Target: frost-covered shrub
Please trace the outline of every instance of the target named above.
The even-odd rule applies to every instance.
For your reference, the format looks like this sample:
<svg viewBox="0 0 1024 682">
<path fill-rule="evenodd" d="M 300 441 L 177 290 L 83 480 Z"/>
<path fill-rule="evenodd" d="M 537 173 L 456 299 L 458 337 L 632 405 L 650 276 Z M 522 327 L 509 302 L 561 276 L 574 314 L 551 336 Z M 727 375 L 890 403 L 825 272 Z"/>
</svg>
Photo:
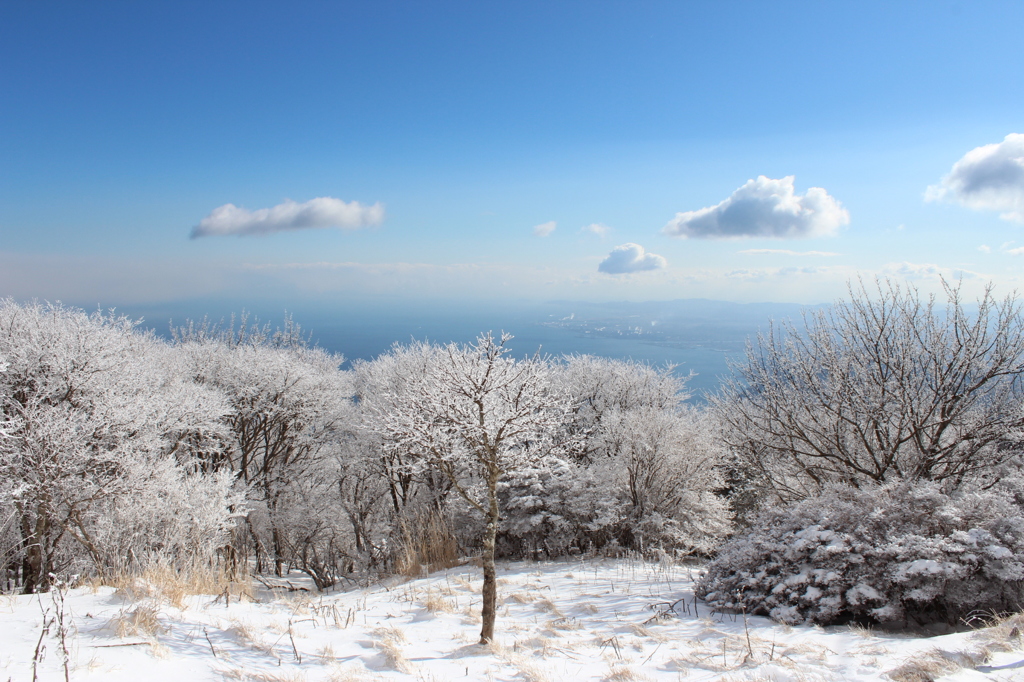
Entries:
<svg viewBox="0 0 1024 682">
<path fill-rule="evenodd" d="M 542 552 L 549 556 L 563 555 L 579 545 L 579 528 L 573 510 L 577 507 L 575 495 L 582 468 L 563 458 L 551 456 L 521 470 L 500 485 L 499 493 L 503 515 L 497 540 L 499 553 L 504 556 L 534 556 Z"/>
<path fill-rule="evenodd" d="M 1019 608 L 1024 599 L 1024 517 L 1010 497 L 997 492 L 963 491 L 947 496 L 932 482 L 859 489 L 829 485 L 820 496 L 764 512 L 747 532 L 724 546 L 698 585 L 698 593 L 713 609 L 732 609 L 769 616 L 784 623 L 811 622 L 825 624 L 852 620 L 885 623 L 953 622 L 974 610 L 1001 611 Z"/>
<path fill-rule="evenodd" d="M 108 574 L 124 571 L 135 571 L 159 564 L 181 567 L 213 563 L 217 552 L 229 541 L 229 534 L 239 516 L 245 513 L 244 495 L 229 472 L 223 471 L 211 474 L 188 474 L 171 459 L 162 459 L 134 472 L 135 485 L 129 499 L 118 499 L 90 510 L 87 534 L 81 538 L 90 555 L 92 567 Z"/>
</svg>

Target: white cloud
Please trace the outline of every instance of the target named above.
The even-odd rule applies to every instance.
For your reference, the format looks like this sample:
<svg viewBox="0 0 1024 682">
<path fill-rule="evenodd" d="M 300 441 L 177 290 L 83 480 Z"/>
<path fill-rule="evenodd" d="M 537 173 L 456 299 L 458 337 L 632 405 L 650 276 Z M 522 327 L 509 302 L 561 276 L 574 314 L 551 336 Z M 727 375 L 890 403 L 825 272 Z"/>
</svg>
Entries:
<svg viewBox="0 0 1024 682">
<path fill-rule="evenodd" d="M 1010 249 L 1005 249 L 1005 253 L 1016 256 L 1024 255 L 1024 247 L 1018 247 Z"/>
<path fill-rule="evenodd" d="M 627 243 L 614 248 L 610 254 L 598 265 L 598 271 L 608 274 L 623 274 L 662 269 L 667 266 L 667 260 L 662 256 L 646 252 L 642 246 L 632 243 Z"/>
<path fill-rule="evenodd" d="M 834 236 L 840 227 L 849 223 L 849 212 L 822 188 L 812 187 L 803 196 L 794 192 L 794 175 L 772 180 L 763 175 L 754 180 L 750 180 L 717 205 L 692 211 L 678 213 L 663 229 L 664 234 L 684 238 L 722 239 L 754 237 L 783 238 L 802 238 Z"/>
<path fill-rule="evenodd" d="M 533 229 L 533 234 L 540 237 L 547 237 L 556 229 L 557 225 L 556 221 L 550 221 L 534 226 Z"/>
<path fill-rule="evenodd" d="M 593 223 L 581 228 L 580 232 L 588 232 L 603 237 L 607 235 L 611 231 L 611 227 L 600 223 Z"/>
<path fill-rule="evenodd" d="M 983 253 L 991 253 L 991 249 L 992 248 L 987 245 L 983 244 L 979 246 L 978 245 L 977 250 Z"/>
<path fill-rule="evenodd" d="M 789 278 L 806 275 L 820 275 L 832 272 L 832 268 L 823 266 L 812 266 L 794 267 L 787 267 L 771 269 L 738 269 L 724 273 L 724 278 L 751 281 L 766 281 L 776 279 Z"/>
<path fill-rule="evenodd" d="M 925 198 L 929 201 L 951 201 L 976 210 L 1001 211 L 1001 219 L 1024 223 L 1024 134 L 1011 133 L 1006 136 L 1002 142 L 978 147 L 970 151 L 954 164 L 950 173 L 941 179 L 940 184 L 927 187 Z"/>
<path fill-rule="evenodd" d="M 948 280 L 967 279 L 986 279 L 984 275 L 971 271 L 959 268 L 944 267 L 936 264 L 902 262 L 885 264 L 882 269 L 882 274 L 889 276 L 899 276 L 911 280 L 937 280 L 941 278 Z"/>
<path fill-rule="evenodd" d="M 379 202 L 367 207 L 356 201 L 347 202 L 331 197 L 319 197 L 303 203 L 287 200 L 277 206 L 251 211 L 229 203 L 215 209 L 194 228 L 191 234 L 192 238 L 233 235 L 239 236 L 262 235 L 299 229 L 335 227 L 343 229 L 353 229 L 380 224 L 384 217 L 384 208 Z"/>
<path fill-rule="evenodd" d="M 807 251 L 801 252 L 784 249 L 746 249 L 738 252 L 739 254 L 752 255 L 771 255 L 808 256 L 830 257 L 842 255 L 836 252 L 814 251 Z"/>
</svg>

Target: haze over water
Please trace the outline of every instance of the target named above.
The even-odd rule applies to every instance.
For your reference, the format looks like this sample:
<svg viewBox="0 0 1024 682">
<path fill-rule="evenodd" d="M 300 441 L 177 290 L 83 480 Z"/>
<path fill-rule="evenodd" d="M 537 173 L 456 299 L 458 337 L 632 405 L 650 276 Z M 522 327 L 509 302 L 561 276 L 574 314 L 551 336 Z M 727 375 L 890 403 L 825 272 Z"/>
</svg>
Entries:
<svg viewBox="0 0 1024 682">
<path fill-rule="evenodd" d="M 510 332 L 514 337 L 508 344 L 515 356 L 587 354 L 618 359 L 630 359 L 658 366 L 673 365 L 678 376 L 692 375 L 688 385 L 697 401 L 718 388 L 720 377 L 728 372 L 728 358 L 741 358 L 746 341 L 768 326 L 769 319 L 797 318 L 801 306 L 785 304 L 740 304 L 696 299 L 674 301 L 597 303 L 562 301 L 542 303 L 523 302 L 498 305 L 444 302 L 413 304 L 309 302 L 288 311 L 316 345 L 345 356 L 349 368 L 352 360 L 373 358 L 388 351 L 395 343 L 418 341 L 471 343 L 482 332 Z M 232 313 L 238 318 L 243 309 L 274 327 L 282 322 L 285 305 L 254 308 L 231 301 L 191 301 L 156 307 L 127 307 L 119 310 L 137 319 L 144 318 L 143 326 L 169 338 L 170 323 L 182 326 L 188 319 L 230 322 Z"/>
</svg>

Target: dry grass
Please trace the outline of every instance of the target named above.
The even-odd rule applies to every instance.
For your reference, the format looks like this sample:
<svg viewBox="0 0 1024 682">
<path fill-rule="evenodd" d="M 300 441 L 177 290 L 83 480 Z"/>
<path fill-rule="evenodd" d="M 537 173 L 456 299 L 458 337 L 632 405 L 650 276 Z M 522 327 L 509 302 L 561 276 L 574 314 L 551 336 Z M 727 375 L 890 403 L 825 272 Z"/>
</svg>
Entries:
<svg viewBox="0 0 1024 682">
<path fill-rule="evenodd" d="M 121 638 L 129 636 L 137 636 L 151 639 L 164 632 L 165 628 L 161 624 L 159 618 L 159 611 L 153 603 L 140 603 L 128 611 L 122 610 L 109 621 L 108 626 Z"/>
<path fill-rule="evenodd" d="M 119 593 L 134 601 L 147 598 L 164 600 L 176 608 L 185 609 L 188 597 L 199 595 L 214 595 L 226 601 L 246 599 L 253 602 L 253 587 L 249 577 L 229 574 L 224 568 L 201 565 L 183 568 L 162 564 L 154 564 L 138 573 L 121 573 L 94 580 L 90 585 L 95 589 L 101 584 L 116 588 Z"/>
<path fill-rule="evenodd" d="M 515 644 L 516 648 L 522 648 L 532 650 L 532 656 L 548 657 L 556 653 L 550 638 L 542 636 L 536 636 L 523 640 L 517 640 Z"/>
<path fill-rule="evenodd" d="M 381 626 L 374 629 L 373 632 L 374 636 L 382 640 L 389 640 L 401 643 L 407 643 L 408 640 L 403 630 L 396 626 Z"/>
<path fill-rule="evenodd" d="M 466 624 L 473 625 L 480 624 L 482 621 L 481 610 L 479 605 L 475 606 L 472 604 L 468 604 L 462 609 L 463 620 Z"/>
<path fill-rule="evenodd" d="M 968 651 L 952 652 L 933 649 L 908 660 L 897 668 L 886 673 L 887 676 L 896 682 L 932 682 L 935 678 L 950 674 L 966 668 L 972 669 L 984 663 L 988 657 L 988 652 L 984 651 L 966 652 Z"/>
<path fill-rule="evenodd" d="M 549 678 L 542 667 L 528 657 L 510 650 L 495 642 L 491 642 L 488 647 L 492 654 L 499 660 L 516 669 L 521 679 L 527 682 L 548 682 Z"/>
<path fill-rule="evenodd" d="M 318 649 L 317 654 L 318 659 L 324 666 L 335 662 L 337 657 L 334 648 L 330 643 L 327 643 Z"/>
<path fill-rule="evenodd" d="M 362 668 L 350 666 L 344 667 L 336 666 L 328 673 L 327 682 L 373 682 L 387 679 L 382 676 Z"/>
<path fill-rule="evenodd" d="M 517 663 L 513 664 L 519 673 L 522 679 L 528 682 L 548 682 L 548 678 L 543 668 L 521 656 Z"/>
<path fill-rule="evenodd" d="M 848 627 L 851 633 L 859 637 L 867 639 L 872 638 L 876 635 L 871 628 L 863 625 L 854 623 L 849 625 Z"/>
<path fill-rule="evenodd" d="M 428 590 L 423 600 L 424 607 L 431 613 L 445 613 L 454 611 L 456 607 L 454 601 L 445 599 L 441 591 Z"/>
<path fill-rule="evenodd" d="M 149 642 L 149 652 L 154 658 L 163 659 L 167 659 L 170 655 L 170 649 L 166 646 L 154 639 Z"/>
<path fill-rule="evenodd" d="M 607 682 L 630 682 L 648 680 L 649 678 L 638 671 L 626 665 L 620 664 L 611 664 L 609 673 L 603 679 Z"/>
<path fill-rule="evenodd" d="M 630 624 L 630 628 L 634 633 L 640 637 L 648 638 L 654 641 L 661 643 L 668 641 L 668 638 L 662 633 L 653 631 L 641 624 Z"/>
<path fill-rule="evenodd" d="M 974 669 L 988 661 L 993 652 L 1005 652 L 1018 650 L 1024 646 L 1024 612 L 1001 618 L 994 618 L 986 622 L 986 626 L 975 633 L 974 640 L 980 643 L 980 647 L 974 650 L 948 651 L 934 649 L 909 659 L 898 667 L 886 673 L 888 677 L 898 682 L 923 682 L 964 669 Z"/>
<path fill-rule="evenodd" d="M 401 629 L 395 626 L 385 626 L 374 629 L 374 634 L 377 639 L 375 643 L 376 648 L 380 650 L 384 656 L 386 665 L 395 671 L 406 674 L 413 674 L 416 670 L 414 665 L 406 659 L 400 645 L 408 642 L 405 634 Z"/>
<path fill-rule="evenodd" d="M 984 651 L 1000 651 L 1005 652 L 1018 650 L 1024 646 L 1024 613 L 1019 613 L 992 621 L 988 627 L 978 631 L 975 635 L 975 639 L 980 642 Z"/>
<path fill-rule="evenodd" d="M 275 651 L 273 645 L 264 641 L 257 627 L 246 621 L 238 620 L 231 620 L 231 628 L 227 631 L 236 637 L 240 643 L 247 645 L 253 649 L 273 658 L 280 660 L 280 658 Z"/>
<path fill-rule="evenodd" d="M 293 615 L 298 616 L 310 615 L 314 607 L 314 599 L 313 595 L 303 592 L 284 594 L 275 600 L 286 606 Z"/>
<path fill-rule="evenodd" d="M 541 610 L 546 611 L 557 617 L 563 617 L 564 615 L 555 603 L 551 599 L 543 598 L 536 601 L 536 607 Z"/>
<path fill-rule="evenodd" d="M 471 581 L 464 576 L 460 575 L 456 575 L 452 579 L 454 583 L 464 590 L 472 592 L 478 591 L 474 587 Z"/>
<path fill-rule="evenodd" d="M 512 601 L 518 604 L 524 604 L 531 603 L 536 600 L 536 595 L 534 594 L 522 592 L 518 592 L 507 596 L 505 601 Z"/>
<path fill-rule="evenodd" d="M 424 512 L 400 520 L 401 539 L 397 545 L 394 557 L 394 569 L 396 573 L 409 577 L 418 577 L 424 573 L 453 567 L 458 565 L 460 557 L 458 543 L 454 530 L 449 519 L 436 512 Z"/>
<path fill-rule="evenodd" d="M 248 670 L 240 668 L 234 668 L 220 672 L 227 679 L 233 679 L 242 682 L 305 682 L 306 678 L 305 674 L 300 672 L 282 673 L 253 670 Z"/>
</svg>

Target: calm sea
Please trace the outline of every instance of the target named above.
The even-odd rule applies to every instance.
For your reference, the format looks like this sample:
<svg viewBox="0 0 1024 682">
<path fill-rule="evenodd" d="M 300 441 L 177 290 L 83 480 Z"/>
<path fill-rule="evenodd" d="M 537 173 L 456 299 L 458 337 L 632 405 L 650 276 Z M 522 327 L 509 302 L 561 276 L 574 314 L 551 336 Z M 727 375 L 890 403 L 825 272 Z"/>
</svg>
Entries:
<svg viewBox="0 0 1024 682">
<path fill-rule="evenodd" d="M 745 339 L 756 332 L 760 321 L 767 321 L 767 313 L 723 303 L 701 302 L 716 312 L 710 319 L 704 312 L 698 323 L 690 301 L 679 301 L 674 304 L 691 304 L 690 312 L 675 313 L 671 324 L 700 328 L 699 343 L 676 338 L 672 343 L 639 335 L 610 335 L 595 323 L 563 322 L 576 306 L 587 306 L 591 320 L 595 318 L 593 304 L 554 303 L 546 304 L 459 305 L 455 304 L 327 304 L 291 307 L 292 318 L 323 348 L 344 355 L 347 360 L 371 359 L 388 350 L 393 344 L 414 340 L 472 342 L 481 332 L 507 331 L 515 336 L 509 345 L 517 357 L 537 352 L 557 356 L 565 354 L 589 354 L 619 359 L 632 359 L 660 366 L 671 364 L 680 376 L 695 374 L 688 384 L 696 401 L 718 388 L 720 377 L 728 372 L 727 359 L 740 356 Z M 177 324 L 206 315 L 215 320 L 226 319 L 243 307 L 224 302 L 202 301 L 160 306 L 128 307 L 119 310 L 137 318 L 145 318 L 144 325 L 167 337 L 170 320 Z M 606 315 L 612 322 L 637 318 L 653 326 L 651 311 L 639 308 L 650 304 L 637 304 L 638 314 L 626 304 L 614 304 L 620 306 Z M 276 325 L 283 319 L 282 308 L 247 306 L 258 318 Z"/>
</svg>

